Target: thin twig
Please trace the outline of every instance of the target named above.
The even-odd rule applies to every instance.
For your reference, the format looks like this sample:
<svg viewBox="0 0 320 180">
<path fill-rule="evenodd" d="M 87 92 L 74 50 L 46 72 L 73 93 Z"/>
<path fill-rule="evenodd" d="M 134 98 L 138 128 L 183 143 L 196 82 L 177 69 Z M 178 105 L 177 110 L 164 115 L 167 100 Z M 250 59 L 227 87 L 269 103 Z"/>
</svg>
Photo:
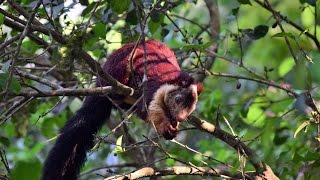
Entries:
<svg viewBox="0 0 320 180">
<path fill-rule="evenodd" d="M 22 77 L 33 80 L 46 85 L 56 90 L 58 89 L 62 89 L 62 87 L 61 86 L 57 84 L 52 82 L 52 80 L 50 80 L 43 78 L 37 76 L 32 74 L 20 71 L 17 71 L 17 74 Z"/>
<path fill-rule="evenodd" d="M 7 160 L 5 150 L 4 149 L 0 149 L 0 153 L 1 161 L 5 168 L 8 174 L 10 174 L 10 169 L 9 164 Z"/>
<path fill-rule="evenodd" d="M 201 29 L 201 31 L 207 32 L 208 35 L 211 36 L 211 33 L 208 29 L 208 28 L 202 25 L 197 22 L 187 18 L 179 15 L 177 14 L 171 14 L 169 15 L 180 19 L 181 19 L 185 21 L 187 21 L 197 26 Z"/>
<path fill-rule="evenodd" d="M 253 81 L 264 84 L 286 91 L 289 95 L 291 95 L 296 98 L 299 95 L 296 92 L 286 87 L 280 85 L 272 81 L 259 79 L 255 78 L 252 78 L 239 75 L 235 75 L 223 73 L 217 72 L 206 71 L 207 74 L 210 75 L 222 77 L 226 77 L 236 79 L 243 79 Z"/>
<path fill-rule="evenodd" d="M 282 20 L 293 26 L 295 28 L 306 35 L 308 37 L 312 39 L 315 43 L 318 49 L 319 51 L 320 49 L 320 43 L 316 36 L 315 36 L 308 32 L 303 28 L 294 22 L 292 21 L 287 17 L 282 15 L 278 12 L 276 12 Z M 262 2 L 259 0 L 253 0 L 257 3 L 262 7 L 266 9 L 267 10 L 272 13 L 273 12 L 275 11 L 267 5 L 263 2 Z"/>
<path fill-rule="evenodd" d="M 7 91 L 10 86 L 13 77 L 14 71 L 14 70 L 17 58 L 20 52 L 21 47 L 23 39 L 26 37 L 31 27 L 31 24 L 36 14 L 37 10 L 40 6 L 41 4 L 41 0 L 38 0 L 37 4 L 36 4 L 32 10 L 32 12 L 23 31 L 21 34 L 21 35 L 17 44 L 17 46 L 15 54 L 14 53 L 13 57 L 9 71 L 11 71 L 10 72 L 7 83 L 6 84 L 5 88 L 3 92 L 4 93 L 4 97 L 6 97 L 8 91 Z"/>
<path fill-rule="evenodd" d="M 276 19 L 277 23 L 280 28 L 281 32 L 285 33 L 285 31 L 281 23 L 281 19 L 278 13 L 275 12 L 272 8 L 268 0 L 265 0 L 265 4 L 268 6 L 272 13 L 274 18 Z M 292 56 L 296 64 L 297 64 L 297 60 L 298 61 L 295 54 L 294 53 L 294 52 L 287 36 L 284 36 L 284 38 L 290 52 L 290 53 Z"/>
<path fill-rule="evenodd" d="M 250 162 L 255 168 L 257 173 L 259 173 L 263 172 L 264 168 L 264 164 L 252 150 L 248 147 L 241 141 L 235 137 L 219 128 L 208 122 L 197 117 L 193 116 L 189 116 L 189 122 L 190 122 L 201 131 L 211 134 L 216 137 L 223 141 L 244 155 L 248 158 Z"/>
<path fill-rule="evenodd" d="M 21 100 L 9 109 L 4 113 L 3 114 L 0 118 L 0 126 L 4 123 L 15 113 L 27 104 L 33 99 L 32 97 L 28 97 L 26 98 L 25 98 Z"/>
</svg>

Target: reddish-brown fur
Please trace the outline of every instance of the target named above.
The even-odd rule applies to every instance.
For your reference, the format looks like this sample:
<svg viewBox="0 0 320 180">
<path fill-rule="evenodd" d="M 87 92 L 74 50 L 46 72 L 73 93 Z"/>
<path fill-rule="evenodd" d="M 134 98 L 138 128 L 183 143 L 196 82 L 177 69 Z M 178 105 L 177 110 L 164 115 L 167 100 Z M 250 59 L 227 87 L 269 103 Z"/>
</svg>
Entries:
<svg viewBox="0 0 320 180">
<path fill-rule="evenodd" d="M 144 101 L 139 101 L 136 107 L 137 114 L 143 119 L 153 124 L 157 132 L 162 135 L 167 139 L 173 139 L 177 134 L 179 122 L 183 121 L 188 115 L 194 111 L 198 96 L 202 88 L 194 82 L 193 78 L 188 74 L 181 71 L 174 54 L 172 50 L 166 46 L 154 40 L 147 40 L 145 43 L 146 55 L 146 64 L 144 57 L 144 46 L 140 43 L 133 53 L 135 43 L 127 44 L 113 53 L 108 59 L 103 67 L 106 72 L 122 83 L 131 87 L 140 94 L 143 95 Z M 88 96 L 82 106 L 60 131 L 59 135 L 54 146 L 51 150 L 46 160 L 42 176 L 42 180 L 72 180 L 76 179 L 81 167 L 85 161 L 87 152 L 93 147 L 94 136 L 109 117 L 112 108 L 112 104 L 108 98 L 104 96 Z M 115 100 L 122 108 L 128 108 L 133 104 L 132 99 L 128 101 L 126 97 L 111 95 L 111 98 Z M 144 67 L 147 67 L 147 80 L 143 86 L 141 86 L 144 73 Z M 106 86 L 109 84 L 100 81 L 98 77 L 97 86 Z M 130 66 L 129 60 L 133 52 L 132 69 Z"/>
<path fill-rule="evenodd" d="M 181 71 L 173 51 L 171 49 L 155 40 L 147 40 L 145 43 L 146 56 L 147 60 L 144 59 L 144 48 L 142 43 L 138 45 L 134 52 L 132 52 L 135 45 L 135 43 L 125 45 L 110 56 L 104 66 L 104 69 L 112 76 L 122 83 L 130 86 L 137 90 L 141 88 L 142 79 L 144 74 L 144 68 L 146 65 L 148 81 L 146 83 L 146 88 L 144 93 L 146 105 L 146 108 L 142 101 L 138 103 L 137 110 L 139 116 L 143 119 L 153 123 L 158 133 L 163 135 L 167 139 L 171 139 L 176 136 L 176 133 L 178 129 L 178 121 L 182 121 L 195 109 L 195 105 L 197 101 L 197 97 L 201 90 L 199 84 L 197 88 L 188 90 L 189 87 L 194 84 L 193 78 L 186 73 Z M 188 101 L 188 106 L 183 107 L 175 104 L 172 100 L 174 96 L 182 92 L 185 93 L 190 93 L 194 98 Z M 166 84 L 170 84 L 175 87 L 176 92 L 169 96 L 169 92 L 173 89 L 160 88 Z M 150 102 L 157 101 L 153 105 L 149 107 Z M 132 56 L 132 66 L 131 68 L 129 61 Z M 162 95 L 158 95 L 156 99 L 155 97 L 157 93 Z M 181 88 L 187 89 L 183 92 Z M 159 92 L 157 91 L 169 91 L 167 92 Z"/>
<path fill-rule="evenodd" d="M 155 80 L 161 84 L 173 81 L 176 81 L 179 76 L 181 71 L 173 51 L 166 46 L 154 40 L 147 40 L 145 43 L 146 47 L 147 65 L 147 75 L 149 80 Z M 138 45 L 135 51 L 133 56 L 132 63 L 133 68 L 130 69 L 129 59 L 133 50 L 135 43 L 131 43 L 125 45 L 110 55 L 107 61 L 103 66 L 104 70 L 120 82 L 124 84 L 129 85 L 130 73 L 133 73 L 135 79 L 130 79 L 138 81 L 137 83 L 141 83 L 144 72 L 144 49 L 142 44 Z"/>
<path fill-rule="evenodd" d="M 145 66 L 144 59 L 144 49 L 142 43 L 138 45 L 134 52 L 132 60 L 132 69 L 130 69 L 130 65 L 129 61 L 134 47 L 135 43 L 126 44 L 122 47 L 110 55 L 107 61 L 103 66 L 104 70 L 120 82 L 126 85 L 130 86 L 136 90 L 141 90 L 141 86 L 142 80 L 144 73 L 144 66 L 148 67 L 147 68 L 147 76 L 148 80 L 146 83 L 144 95 L 148 106 L 156 90 L 160 88 L 161 85 L 166 84 L 175 84 L 179 86 L 188 86 L 194 83 L 193 78 L 186 73 L 182 72 L 178 64 L 174 53 L 171 49 L 155 40 L 146 40 L 145 43 L 146 54 L 147 60 Z M 147 119 L 147 112 L 143 104 L 139 103 L 138 106 L 138 115 L 143 119 Z M 105 86 L 109 84 L 103 84 L 100 80 L 97 84 L 99 86 Z"/>
</svg>

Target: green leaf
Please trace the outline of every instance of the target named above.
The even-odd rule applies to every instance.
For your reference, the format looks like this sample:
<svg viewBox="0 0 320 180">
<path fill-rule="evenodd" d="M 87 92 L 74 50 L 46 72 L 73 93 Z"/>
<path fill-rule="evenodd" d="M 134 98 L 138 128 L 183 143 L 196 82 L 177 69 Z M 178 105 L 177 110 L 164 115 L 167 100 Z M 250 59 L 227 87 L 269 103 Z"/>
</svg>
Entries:
<svg viewBox="0 0 320 180">
<path fill-rule="evenodd" d="M 95 35 L 95 36 L 100 37 L 104 39 L 106 35 L 107 31 L 106 30 L 106 25 L 100 22 L 98 22 L 93 29 L 93 31 Z"/>
<path fill-rule="evenodd" d="M 161 11 L 153 11 L 150 16 L 151 20 L 155 22 L 160 22 L 161 21 L 162 23 L 164 16 Z"/>
<path fill-rule="evenodd" d="M 292 160 L 294 163 L 298 163 L 302 161 L 303 161 L 303 157 L 299 154 L 296 152 L 293 157 Z"/>
<path fill-rule="evenodd" d="M 24 39 L 26 40 L 23 40 L 22 45 L 21 54 L 28 56 L 34 56 L 35 52 L 41 47 L 36 43 L 35 42 L 28 39 Z"/>
<path fill-rule="evenodd" d="M 250 1 L 251 0 L 236 0 L 241 4 L 245 4 L 252 5 Z"/>
<path fill-rule="evenodd" d="M 314 26 L 314 9 L 309 7 L 310 8 L 306 8 L 300 13 L 301 19 L 300 17 L 301 21 L 300 19 L 303 28 L 305 29 L 309 29 L 309 27 L 311 32 L 312 31 L 310 27 L 312 26 Z"/>
<path fill-rule="evenodd" d="M 167 33 L 171 32 L 167 29 L 165 28 L 162 28 L 161 32 L 161 36 L 164 37 L 167 35 L 169 34 Z"/>
<path fill-rule="evenodd" d="M 236 16 L 237 15 L 239 11 L 239 7 L 232 9 L 232 15 Z"/>
<path fill-rule="evenodd" d="M 294 81 L 292 82 L 293 88 L 300 89 L 306 89 L 309 84 L 306 83 L 311 83 L 309 82 L 311 81 L 307 82 L 309 73 L 308 75 L 309 68 L 307 67 L 304 59 L 298 59 L 298 62 L 297 60 L 296 64 L 293 69 L 293 77 Z"/>
<path fill-rule="evenodd" d="M 21 180 L 25 179 L 32 180 L 36 180 L 40 179 L 40 175 L 41 165 L 40 161 L 37 159 L 32 159 L 34 160 L 26 161 L 20 161 L 16 162 L 16 164 L 11 175 L 11 180 Z"/>
<path fill-rule="evenodd" d="M 1 136 L 0 137 L 0 143 L 7 147 L 10 145 L 10 140 L 8 138 Z"/>
<path fill-rule="evenodd" d="M 241 29 L 240 31 L 249 37 L 250 39 L 255 40 L 259 39 L 263 37 L 267 34 L 268 30 L 268 26 L 263 25 L 260 25 L 256 26 L 253 30 L 251 29 Z"/>
<path fill-rule="evenodd" d="M 313 161 L 319 159 L 319 155 L 320 157 L 319 152 L 314 152 L 308 151 L 306 155 L 304 156 L 304 160 L 307 161 Z"/>
<path fill-rule="evenodd" d="M 247 114 L 247 117 L 245 118 L 244 119 L 245 122 L 253 126 L 258 127 L 262 127 L 265 123 L 266 116 L 265 115 L 263 109 L 262 110 L 259 106 L 255 105 L 251 105 Z"/>
<path fill-rule="evenodd" d="M 162 23 L 164 18 L 164 15 L 162 15 L 160 16 L 156 18 L 155 17 L 155 21 L 151 19 L 148 23 L 148 27 L 149 31 L 153 34 L 159 29 L 160 29 Z"/>
<path fill-rule="evenodd" d="M 123 135 L 122 135 L 117 139 L 116 143 L 116 147 L 114 148 L 112 152 L 116 152 L 114 153 L 120 152 L 124 152 L 125 150 L 122 146 Z"/>
<path fill-rule="evenodd" d="M 303 122 L 296 130 L 294 134 L 294 138 L 296 138 L 297 134 L 303 129 L 309 125 L 310 125 L 310 121 L 309 120 L 304 122 Z"/>
<path fill-rule="evenodd" d="M 268 30 L 268 26 L 264 25 L 259 25 L 255 27 L 254 30 L 254 36 L 255 40 L 258 39 L 262 38 L 263 37 L 267 34 Z"/>
<path fill-rule="evenodd" d="M 41 132 L 44 136 L 48 138 L 52 138 L 52 137 L 56 136 L 56 130 L 58 129 L 55 129 L 56 125 L 56 121 L 60 118 L 62 117 L 60 116 L 54 116 L 52 117 L 47 118 L 46 116 L 42 124 L 41 125 Z M 37 120 L 38 122 L 38 118 L 39 116 L 37 112 L 36 115 L 37 113 L 36 118 L 36 120 L 32 123 L 36 123 Z"/>
<path fill-rule="evenodd" d="M 90 5 L 88 6 L 82 11 L 81 16 L 84 16 L 91 12 L 95 5 L 95 3 L 90 3 Z"/>
<path fill-rule="evenodd" d="M 130 0 L 121 0 L 123 1 L 115 0 L 111 0 L 110 5 L 113 11 L 119 14 L 123 13 L 124 11 L 128 10 L 130 4 Z"/>
<path fill-rule="evenodd" d="M 176 163 L 176 161 L 170 158 L 169 158 L 165 160 L 166 165 L 169 166 L 174 166 Z"/>
<path fill-rule="evenodd" d="M 9 91 L 15 93 L 19 93 L 21 90 L 21 86 L 18 80 L 14 77 L 12 77 L 10 85 L 8 88 Z M 0 73 L 0 90 L 5 90 L 7 83 L 7 82 L 9 78 L 9 73 Z"/>
<path fill-rule="evenodd" d="M 287 37 L 292 39 L 295 40 L 295 36 L 290 32 L 282 32 L 278 33 L 272 36 L 272 38 L 277 37 Z"/>
<path fill-rule="evenodd" d="M 290 137 L 288 133 L 289 129 L 287 128 L 279 128 L 281 129 L 276 129 L 275 136 L 273 141 L 275 145 L 280 145 L 285 144 Z M 273 126 L 275 126 L 274 123 Z M 276 121 L 271 121 L 274 122 Z M 274 132 L 273 130 L 272 132 Z"/>
<path fill-rule="evenodd" d="M 1 26 L 4 22 L 4 15 L 2 14 L 0 14 L 0 24 Z"/>
<path fill-rule="evenodd" d="M 312 84 L 313 81 L 311 72 L 308 68 L 307 70 L 306 75 L 306 89 L 312 89 L 312 86 L 313 82 Z"/>
<path fill-rule="evenodd" d="M 288 72 L 292 70 L 295 65 L 295 63 L 293 57 L 288 57 L 290 58 L 287 58 L 284 60 L 282 62 L 279 66 L 278 72 L 280 77 L 284 77 Z"/>
<path fill-rule="evenodd" d="M 132 25 L 136 25 L 138 23 L 138 19 L 136 15 L 136 11 L 134 10 L 131 11 L 127 14 L 126 19 L 125 21 L 130 24 Z"/>
<path fill-rule="evenodd" d="M 79 0 L 80 4 L 83 5 L 88 6 L 89 4 L 88 0 Z M 92 3 L 90 4 L 94 4 L 96 3 Z"/>
<path fill-rule="evenodd" d="M 160 28 L 161 24 L 160 23 L 152 22 L 154 21 L 149 21 L 148 23 L 148 27 L 149 31 L 153 34 Z"/>
</svg>

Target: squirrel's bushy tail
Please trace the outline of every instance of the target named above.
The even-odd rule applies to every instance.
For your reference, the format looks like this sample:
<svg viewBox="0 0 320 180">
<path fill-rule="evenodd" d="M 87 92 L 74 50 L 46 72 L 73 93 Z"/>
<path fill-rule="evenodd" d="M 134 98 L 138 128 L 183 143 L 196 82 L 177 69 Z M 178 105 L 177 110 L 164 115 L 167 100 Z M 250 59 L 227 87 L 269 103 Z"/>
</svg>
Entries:
<svg viewBox="0 0 320 180">
<path fill-rule="evenodd" d="M 94 136 L 110 115 L 112 107 L 112 103 L 110 101 L 107 97 L 95 96 L 88 96 L 82 106 L 71 119 L 70 118 L 64 127 L 60 130 L 60 134 L 54 146 L 51 150 L 45 162 L 44 168 L 42 176 L 42 180 L 72 180 L 76 179 L 82 166 L 86 159 L 86 155 L 87 151 L 93 147 L 94 141 Z"/>
</svg>

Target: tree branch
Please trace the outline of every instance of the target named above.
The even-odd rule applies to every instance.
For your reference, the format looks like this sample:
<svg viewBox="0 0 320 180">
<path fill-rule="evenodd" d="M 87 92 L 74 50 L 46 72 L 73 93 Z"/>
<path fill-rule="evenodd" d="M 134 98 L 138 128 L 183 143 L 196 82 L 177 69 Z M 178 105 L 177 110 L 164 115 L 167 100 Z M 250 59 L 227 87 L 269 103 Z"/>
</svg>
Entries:
<svg viewBox="0 0 320 180">
<path fill-rule="evenodd" d="M 204 120 L 200 119 L 197 117 L 191 115 L 188 119 L 189 119 L 191 124 L 192 124 L 200 130 L 207 133 L 211 134 L 219 139 L 223 141 L 235 149 L 243 155 L 247 156 L 249 160 L 249 161 L 255 168 L 257 173 L 263 172 L 265 167 L 264 164 L 252 150 L 241 141 L 232 135 L 222 130 L 218 127 Z"/>
<path fill-rule="evenodd" d="M 315 36 L 310 33 L 294 22 L 289 19 L 288 18 L 288 17 L 282 15 L 278 12 L 276 12 L 281 19 L 291 25 L 302 33 L 309 37 L 310 38 L 314 41 L 319 51 L 320 49 L 320 43 L 316 36 Z M 273 12 L 275 11 L 269 6 L 263 2 L 262 2 L 259 0 L 253 0 L 262 7 L 266 9 L 267 10 L 272 13 Z"/>
<path fill-rule="evenodd" d="M 96 61 L 87 53 L 83 50 L 81 49 L 80 48 L 78 53 L 80 58 L 81 58 L 88 64 L 92 71 L 97 73 L 102 79 L 103 80 L 112 86 L 116 89 L 118 94 L 125 95 L 132 95 L 134 94 L 134 90 L 130 87 L 124 85 L 119 82 L 110 75 L 103 70 L 100 64 Z M 66 45 L 68 41 L 65 37 L 59 33 L 42 25 L 40 22 L 36 21 L 38 23 L 34 23 L 38 25 L 30 25 L 30 32 L 37 31 L 52 37 L 53 39 L 61 44 Z M 4 24 L 8 26 L 13 28 L 17 26 L 21 26 L 21 25 L 14 22 L 9 22 L 12 21 L 7 18 L 5 18 Z M 24 9 L 18 4 L 14 3 L 15 9 L 20 9 L 18 10 Z M 24 14 L 23 15 L 28 17 L 29 16 L 26 12 L 22 11 L 20 12 Z M 12 2 L 14 1 L 9 1 Z"/>
<path fill-rule="evenodd" d="M 119 180 L 132 179 L 136 179 L 144 177 L 160 176 L 177 175 L 183 175 L 181 174 L 188 175 L 207 176 L 226 177 L 224 178 L 229 177 L 228 173 L 223 171 L 224 170 L 215 169 L 207 167 L 198 167 L 196 168 L 194 167 L 178 166 L 175 166 L 171 167 L 162 169 L 158 169 L 153 167 L 144 167 L 133 172 L 125 175 L 118 175 L 109 177 L 104 179 L 105 180 Z"/>
<path fill-rule="evenodd" d="M 104 86 L 106 87 L 100 87 L 85 89 L 69 89 L 67 88 L 50 91 L 43 92 L 31 91 L 24 91 L 17 94 L 16 95 L 16 96 L 31 97 L 44 97 L 63 96 L 80 96 L 99 95 L 104 95 L 112 93 L 117 94 L 118 92 L 118 90 L 113 87 L 109 86 Z"/>
<path fill-rule="evenodd" d="M 210 35 L 211 41 L 215 42 L 208 48 L 208 51 L 217 52 L 219 44 L 218 43 L 219 39 L 220 27 L 220 17 L 219 10 L 217 2 L 217 0 L 205 0 L 206 5 L 209 12 L 210 18 L 210 27 L 211 33 Z M 211 56 L 213 57 L 208 57 L 205 61 L 202 68 L 206 70 L 210 70 L 213 65 L 215 61 L 216 56 Z M 206 75 L 204 74 L 199 74 L 195 75 L 195 80 L 199 82 L 201 82 L 205 79 Z"/>
</svg>

